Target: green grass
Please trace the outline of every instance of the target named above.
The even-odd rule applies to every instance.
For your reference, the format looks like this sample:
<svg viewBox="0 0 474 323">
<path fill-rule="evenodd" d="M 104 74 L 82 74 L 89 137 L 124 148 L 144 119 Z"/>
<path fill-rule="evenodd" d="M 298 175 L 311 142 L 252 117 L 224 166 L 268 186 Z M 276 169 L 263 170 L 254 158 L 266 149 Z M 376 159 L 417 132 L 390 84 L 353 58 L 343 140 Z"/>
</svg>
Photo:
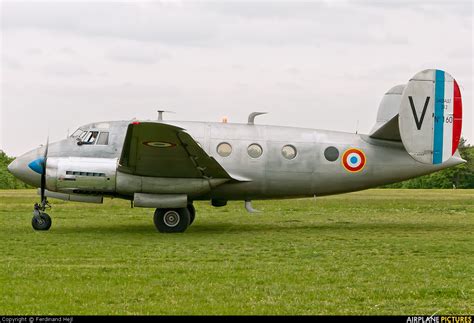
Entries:
<svg viewBox="0 0 474 323">
<path fill-rule="evenodd" d="M 223 208 L 213 208 L 204 202 L 196 203 L 197 215 L 195 223 L 183 234 L 160 234 L 154 229 L 151 209 L 130 209 L 128 201 L 108 200 L 102 205 L 54 201 L 52 210 L 53 226 L 49 232 L 34 232 L 30 226 L 32 205 L 38 198 L 32 190 L 0 191 L 0 314 L 321 314 L 474 314 L 474 190 L 375 190 L 323 198 L 276 201 L 256 201 L 253 206 L 265 212 L 255 215 L 246 213 L 241 202 L 234 202 Z"/>
</svg>

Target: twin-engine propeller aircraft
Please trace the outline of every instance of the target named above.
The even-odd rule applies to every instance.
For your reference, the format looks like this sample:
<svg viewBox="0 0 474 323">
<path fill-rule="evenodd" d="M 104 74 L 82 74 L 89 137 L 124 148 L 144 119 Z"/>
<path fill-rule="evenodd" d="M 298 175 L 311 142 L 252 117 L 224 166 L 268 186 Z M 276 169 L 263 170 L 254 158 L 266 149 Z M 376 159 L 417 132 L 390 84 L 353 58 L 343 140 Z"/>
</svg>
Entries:
<svg viewBox="0 0 474 323">
<path fill-rule="evenodd" d="M 248 211 L 252 213 L 251 199 L 276 199 L 327 195 L 355 191 L 404 180 L 454 166 L 464 162 L 457 151 L 461 133 L 462 105 L 459 85 L 449 74 L 439 70 L 426 70 L 416 74 L 407 84 L 394 86 L 384 96 L 379 107 L 376 123 L 369 135 L 278 126 L 256 125 L 254 119 L 260 112 L 251 113 L 246 124 L 164 121 L 160 113 L 158 121 L 117 121 L 92 123 L 81 127 L 66 139 L 33 150 L 19 157 L 8 166 L 9 171 L 24 182 L 39 188 L 40 203 L 35 204 L 32 225 L 35 230 L 49 230 L 52 220 L 45 211 L 49 205 L 46 197 L 82 202 L 102 203 L 104 197 L 116 197 L 131 200 L 134 207 L 156 208 L 153 221 L 160 232 L 184 232 L 195 219 L 194 200 L 210 200 L 213 206 L 225 206 L 228 200 L 243 200 Z"/>
</svg>

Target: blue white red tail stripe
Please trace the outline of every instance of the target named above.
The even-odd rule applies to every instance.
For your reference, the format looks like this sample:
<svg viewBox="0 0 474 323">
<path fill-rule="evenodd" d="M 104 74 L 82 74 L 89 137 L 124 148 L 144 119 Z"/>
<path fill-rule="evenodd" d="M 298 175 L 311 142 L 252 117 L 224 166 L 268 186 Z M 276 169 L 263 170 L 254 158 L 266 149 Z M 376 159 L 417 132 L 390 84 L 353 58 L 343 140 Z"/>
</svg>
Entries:
<svg viewBox="0 0 474 323">
<path fill-rule="evenodd" d="M 453 89 L 454 93 L 453 104 L 453 124 L 452 147 L 452 154 L 454 154 L 458 146 L 460 139 L 461 135 L 462 123 L 462 102 L 460 90 L 456 80 L 453 81 L 454 85 Z"/>
<path fill-rule="evenodd" d="M 434 117 L 433 156 L 433 164 L 438 164 L 442 163 L 443 151 L 444 110 L 445 79 L 445 75 L 444 71 L 436 70 L 435 81 L 435 98 Z"/>
<path fill-rule="evenodd" d="M 453 103 L 454 85 L 453 81 L 449 77 L 445 75 L 444 90 L 444 94 L 443 117 L 444 121 L 443 126 L 443 139 L 442 158 L 441 162 L 449 159 L 452 155 L 453 128 Z"/>
<path fill-rule="evenodd" d="M 462 123 L 462 100 L 458 84 L 451 75 L 441 70 L 429 69 L 420 72 L 410 79 L 402 94 L 399 116 L 399 132 L 404 146 L 410 156 L 421 163 L 439 165 L 450 159 L 455 153 L 459 145 Z"/>
</svg>

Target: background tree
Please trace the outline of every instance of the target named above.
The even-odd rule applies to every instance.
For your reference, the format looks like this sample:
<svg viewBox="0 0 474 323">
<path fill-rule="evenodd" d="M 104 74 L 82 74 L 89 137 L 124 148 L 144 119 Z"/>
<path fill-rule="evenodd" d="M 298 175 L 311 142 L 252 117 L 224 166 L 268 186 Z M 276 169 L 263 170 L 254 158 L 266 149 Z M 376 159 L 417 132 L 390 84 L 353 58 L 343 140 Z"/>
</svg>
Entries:
<svg viewBox="0 0 474 323">
<path fill-rule="evenodd" d="M 14 158 L 7 156 L 4 152 L 0 150 L 0 189 L 10 189 L 27 188 L 31 188 L 30 186 L 17 179 L 9 172 L 8 173 L 7 167 L 10 162 L 14 160 Z"/>
<path fill-rule="evenodd" d="M 464 138 L 461 138 L 458 149 L 461 156 L 467 162 L 460 165 L 442 170 L 438 172 L 394 184 L 382 186 L 388 188 L 470 188 L 474 188 L 474 147 L 470 146 Z"/>
</svg>

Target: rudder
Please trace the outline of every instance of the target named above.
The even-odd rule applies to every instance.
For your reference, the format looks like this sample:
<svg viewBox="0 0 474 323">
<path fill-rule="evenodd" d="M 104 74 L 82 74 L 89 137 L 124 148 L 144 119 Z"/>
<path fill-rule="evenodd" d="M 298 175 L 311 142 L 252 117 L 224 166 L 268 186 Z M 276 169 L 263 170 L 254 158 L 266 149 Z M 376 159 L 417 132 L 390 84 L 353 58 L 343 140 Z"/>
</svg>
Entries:
<svg viewBox="0 0 474 323">
<path fill-rule="evenodd" d="M 407 152 L 417 161 L 428 164 L 441 164 L 450 158 L 455 152 L 459 143 L 462 125 L 462 101 L 459 87 L 455 79 L 449 74 L 441 70 L 429 69 L 416 74 L 408 83 L 403 92 L 401 102 L 399 116 L 399 126 L 400 136 Z"/>
</svg>

